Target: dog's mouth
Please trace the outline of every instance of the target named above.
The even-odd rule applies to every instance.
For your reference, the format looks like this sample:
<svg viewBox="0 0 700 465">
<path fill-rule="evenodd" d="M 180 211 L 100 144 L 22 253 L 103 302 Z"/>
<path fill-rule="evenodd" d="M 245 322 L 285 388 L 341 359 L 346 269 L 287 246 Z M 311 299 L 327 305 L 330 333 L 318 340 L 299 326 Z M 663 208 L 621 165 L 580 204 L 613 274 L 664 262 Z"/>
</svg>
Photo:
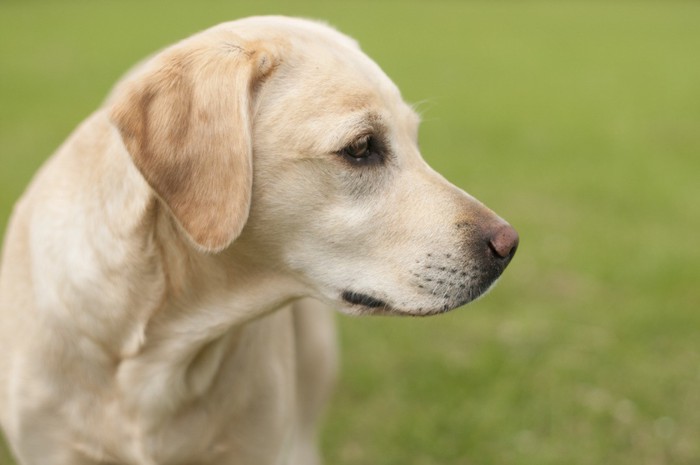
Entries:
<svg viewBox="0 0 700 465">
<path fill-rule="evenodd" d="M 348 290 L 342 292 L 341 297 L 344 302 L 351 305 L 358 310 L 359 314 L 384 315 L 399 315 L 422 316 L 429 316 L 444 313 L 464 303 L 459 303 L 452 305 L 446 304 L 438 308 L 418 308 L 413 310 L 396 308 L 385 301 L 366 294 Z"/>
<path fill-rule="evenodd" d="M 382 300 L 376 299 L 374 297 L 358 292 L 348 291 L 344 291 L 342 297 L 344 301 L 350 304 L 356 305 L 360 305 L 364 307 L 371 308 L 388 307 L 388 304 Z"/>
<path fill-rule="evenodd" d="M 378 292 L 349 288 L 340 291 L 339 300 L 349 305 L 348 311 L 355 314 L 428 316 L 444 313 L 473 301 L 486 294 L 494 285 L 512 258 L 518 245 L 517 234 L 513 230 L 512 234 L 499 242 L 494 239 L 496 245 L 489 243 L 489 248 L 483 247 L 481 254 L 477 254 L 478 258 L 465 261 L 450 254 L 440 254 L 428 253 L 421 259 L 416 260 L 415 266 L 409 270 L 411 277 L 408 281 L 410 297 L 405 296 L 397 300 L 390 298 L 386 300 L 386 296 L 394 293 Z M 405 289 L 401 295 L 407 294 Z"/>
<path fill-rule="evenodd" d="M 350 290 L 346 290 L 341 293 L 342 301 L 352 306 L 355 314 L 374 315 L 395 315 L 410 314 L 409 312 L 400 310 L 394 307 L 385 301 L 375 297 L 362 293 Z"/>
<path fill-rule="evenodd" d="M 360 292 L 353 289 L 346 289 L 340 292 L 340 301 L 350 306 L 352 314 L 427 316 L 442 314 L 471 302 L 485 295 L 496 283 L 505 265 L 463 271 L 457 279 L 451 269 L 437 267 L 437 274 L 432 266 L 427 266 L 423 274 L 414 273 L 415 279 L 412 283 L 415 293 L 412 299 L 393 302 L 385 300 L 374 293 Z"/>
<path fill-rule="evenodd" d="M 342 298 L 344 301 L 353 305 L 357 305 L 365 307 L 372 309 L 379 308 L 385 308 L 389 307 L 387 303 L 379 299 L 377 299 L 368 295 L 347 290 L 342 293 Z"/>
</svg>

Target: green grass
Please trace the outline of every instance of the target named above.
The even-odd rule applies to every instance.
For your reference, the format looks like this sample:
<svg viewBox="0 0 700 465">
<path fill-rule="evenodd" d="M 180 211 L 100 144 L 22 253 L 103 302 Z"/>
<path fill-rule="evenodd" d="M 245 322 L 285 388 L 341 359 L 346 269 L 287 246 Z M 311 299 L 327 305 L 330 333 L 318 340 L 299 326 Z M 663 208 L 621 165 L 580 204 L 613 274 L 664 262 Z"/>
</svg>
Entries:
<svg viewBox="0 0 700 465">
<path fill-rule="evenodd" d="M 132 2 L 5 2 L 0 5 L 0 232 L 13 204 L 34 171 L 75 125 L 98 105 L 114 81 L 134 62 L 160 47 L 217 22 L 256 13 L 280 13 L 325 18 L 356 38 L 423 112 L 421 147 L 427 160 L 451 180 L 483 200 L 521 231 L 521 249 L 497 288 L 489 296 L 464 309 L 433 319 L 339 318 L 343 358 L 343 374 L 321 438 L 329 465 L 601 465 L 688 465 L 700 463 L 700 179 L 700 4 L 691 2 L 328 2 Z M 13 463 L 0 449 L 0 464 Z"/>
</svg>

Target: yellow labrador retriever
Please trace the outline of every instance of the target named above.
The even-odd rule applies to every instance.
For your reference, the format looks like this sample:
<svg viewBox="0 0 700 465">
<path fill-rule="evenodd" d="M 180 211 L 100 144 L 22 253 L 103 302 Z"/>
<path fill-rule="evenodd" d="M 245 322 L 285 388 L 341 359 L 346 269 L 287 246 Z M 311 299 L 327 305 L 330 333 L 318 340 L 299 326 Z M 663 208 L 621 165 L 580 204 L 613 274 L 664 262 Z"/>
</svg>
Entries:
<svg viewBox="0 0 700 465">
<path fill-rule="evenodd" d="M 431 170 L 421 158 L 417 144 L 418 118 L 388 77 L 347 37 L 326 26 L 297 18 L 261 17 L 222 24 L 165 49 L 136 68 L 120 82 L 102 107 L 85 121 L 43 167 L 16 207 L 6 236 L 0 272 L 0 422 L 21 465 L 274 465 L 311 465 L 319 463 L 314 426 L 334 377 L 336 348 L 330 306 L 351 314 L 432 315 L 463 305 L 485 292 L 505 269 L 519 243 L 516 232 L 490 210 Z"/>
</svg>

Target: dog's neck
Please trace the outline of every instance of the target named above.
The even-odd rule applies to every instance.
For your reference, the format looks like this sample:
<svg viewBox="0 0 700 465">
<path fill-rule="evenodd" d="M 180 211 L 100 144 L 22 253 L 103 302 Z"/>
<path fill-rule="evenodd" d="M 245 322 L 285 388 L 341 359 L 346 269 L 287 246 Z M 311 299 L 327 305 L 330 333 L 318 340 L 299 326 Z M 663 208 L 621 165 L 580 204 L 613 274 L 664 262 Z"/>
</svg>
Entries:
<svg viewBox="0 0 700 465">
<path fill-rule="evenodd" d="M 236 243 L 220 254 L 205 254 L 197 251 L 188 243 L 163 207 L 156 207 L 152 217 L 159 268 L 163 278 L 149 291 L 161 296 L 159 303 L 151 308 L 123 346 L 118 372 L 119 386 L 131 393 L 132 408 L 139 411 L 149 410 L 153 419 L 159 418 L 158 412 L 170 412 L 206 393 L 216 381 L 224 356 L 236 342 L 246 324 L 280 308 L 301 296 L 299 286 L 296 282 L 280 273 L 273 273 L 253 257 L 242 253 Z"/>
<path fill-rule="evenodd" d="M 279 313 L 263 318 L 301 295 L 299 285 L 288 275 L 261 263 L 244 237 L 220 254 L 203 254 L 190 245 L 131 161 L 105 115 L 99 111 L 78 129 L 49 164 L 82 173 L 86 165 L 101 179 L 74 176 L 74 183 L 60 182 L 60 194 L 34 203 L 33 217 L 38 219 L 31 237 L 33 254 L 31 270 L 42 324 L 36 328 L 48 354 L 61 360 L 82 360 L 75 364 L 48 364 L 46 369 L 67 370 L 88 389 L 107 406 L 97 415 L 116 416 L 127 432 L 159 427 L 202 397 L 222 399 L 229 388 L 222 379 L 222 364 L 234 371 L 239 368 L 232 361 L 243 347 L 260 352 L 287 350 L 265 330 L 286 314 Z M 218 397 L 203 395 L 220 386 Z M 94 151 L 77 150 L 77 145 L 95 147 Z"/>
<path fill-rule="evenodd" d="M 118 135 L 103 112 L 97 112 L 76 131 L 51 163 L 63 163 L 65 169 L 82 170 L 87 163 L 101 178 L 97 183 L 91 178 L 62 187 L 65 191 L 55 203 L 76 219 L 76 225 L 38 228 L 52 240 L 36 234 L 34 247 L 37 252 L 34 273 L 40 289 L 39 304 L 45 311 L 48 330 L 44 338 L 51 339 L 55 352 L 77 350 L 72 356 L 89 357 L 90 370 L 104 373 L 103 381 L 115 380 L 113 398 L 127 401 L 123 407 L 155 421 L 163 417 L 159 412 L 172 412 L 208 390 L 216 380 L 224 352 L 230 352 L 238 336 L 245 333 L 250 323 L 302 296 L 299 285 L 290 276 L 261 263 L 250 244 L 241 238 L 220 254 L 206 254 L 198 251 L 184 236 L 131 161 Z M 75 144 L 96 147 L 94 153 L 77 150 Z M 54 211 L 46 211 L 44 217 L 51 218 Z M 50 247 L 59 241 L 63 248 Z M 74 270 L 70 274 L 58 270 Z"/>
</svg>

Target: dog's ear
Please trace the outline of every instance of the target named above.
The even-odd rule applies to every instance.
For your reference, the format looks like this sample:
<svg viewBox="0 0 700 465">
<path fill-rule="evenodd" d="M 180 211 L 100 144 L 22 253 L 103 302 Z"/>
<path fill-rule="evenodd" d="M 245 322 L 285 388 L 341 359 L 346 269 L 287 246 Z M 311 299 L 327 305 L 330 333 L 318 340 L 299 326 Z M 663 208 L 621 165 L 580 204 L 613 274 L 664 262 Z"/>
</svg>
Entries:
<svg viewBox="0 0 700 465">
<path fill-rule="evenodd" d="M 183 231 L 201 251 L 215 252 L 225 249 L 241 232 L 249 215 L 252 186 L 252 113 L 253 96 L 257 87 L 276 65 L 278 60 L 270 50 L 259 43 L 234 45 L 235 38 L 207 37 L 189 44 L 185 42 L 163 52 L 125 84 L 112 101 L 109 117 L 118 130 L 135 165 L 158 196 L 170 210 Z"/>
</svg>

